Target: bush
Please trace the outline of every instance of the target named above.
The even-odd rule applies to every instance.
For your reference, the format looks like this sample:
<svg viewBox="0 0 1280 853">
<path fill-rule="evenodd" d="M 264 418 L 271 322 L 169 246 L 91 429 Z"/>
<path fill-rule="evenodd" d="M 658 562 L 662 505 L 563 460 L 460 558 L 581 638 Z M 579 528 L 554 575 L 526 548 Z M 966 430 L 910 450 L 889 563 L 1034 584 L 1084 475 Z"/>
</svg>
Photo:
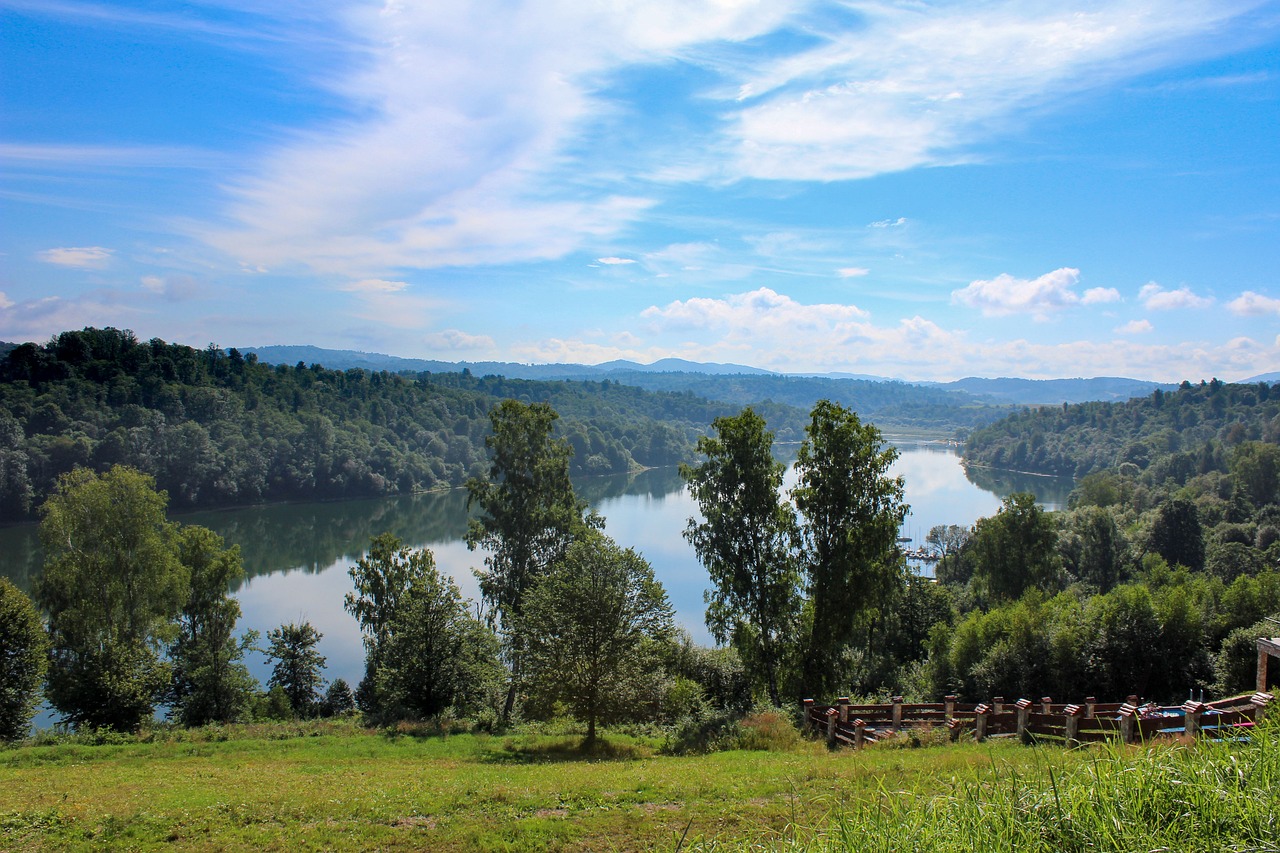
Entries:
<svg viewBox="0 0 1280 853">
<path fill-rule="evenodd" d="M 779 752 L 796 750 L 803 742 L 795 723 L 779 710 L 768 710 L 749 715 L 739 723 L 739 741 L 738 748 L 746 750 L 757 750 Z"/>
</svg>

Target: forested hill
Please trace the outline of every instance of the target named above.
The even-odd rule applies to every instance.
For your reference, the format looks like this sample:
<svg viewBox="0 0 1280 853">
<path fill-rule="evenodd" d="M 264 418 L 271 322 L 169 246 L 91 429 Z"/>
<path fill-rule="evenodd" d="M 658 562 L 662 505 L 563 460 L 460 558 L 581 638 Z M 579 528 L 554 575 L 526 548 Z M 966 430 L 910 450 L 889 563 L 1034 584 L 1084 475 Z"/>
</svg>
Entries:
<svg viewBox="0 0 1280 853">
<path fill-rule="evenodd" d="M 333 371 L 318 365 L 267 365 L 234 350 L 196 349 L 159 340 L 139 342 L 131 332 L 107 328 L 61 333 L 46 345 L 21 344 L 0 358 L 0 522 L 31 518 L 60 475 L 78 465 L 101 470 L 124 463 L 154 475 L 175 508 L 270 501 L 387 495 L 462 484 L 468 477 L 487 473 L 484 439 L 490 433 L 489 410 L 503 397 L 550 403 L 561 415 L 560 432 L 575 447 L 574 468 L 579 473 L 625 472 L 637 466 L 656 467 L 692 458 L 694 442 L 716 416 L 736 413 L 737 407 L 681 393 L 654 393 L 612 382 L 540 382 L 456 373 L 407 375 L 359 370 Z M 807 412 L 767 403 L 756 408 L 776 430 L 802 431 Z"/>
<path fill-rule="evenodd" d="M 1151 472 L 1158 483 L 1169 477 L 1180 483 L 1193 474 L 1222 468 L 1224 451 L 1249 439 L 1280 444 L 1280 388 L 1264 383 L 1245 385 L 1228 384 L 1215 380 L 1197 385 L 1185 382 L 1172 392 L 1156 390 L 1149 397 L 1114 403 L 1095 402 L 1024 410 L 969 435 L 964 454 L 967 462 L 1001 468 L 1078 477 L 1131 462 L 1143 471 L 1153 464 L 1163 470 Z"/>
</svg>

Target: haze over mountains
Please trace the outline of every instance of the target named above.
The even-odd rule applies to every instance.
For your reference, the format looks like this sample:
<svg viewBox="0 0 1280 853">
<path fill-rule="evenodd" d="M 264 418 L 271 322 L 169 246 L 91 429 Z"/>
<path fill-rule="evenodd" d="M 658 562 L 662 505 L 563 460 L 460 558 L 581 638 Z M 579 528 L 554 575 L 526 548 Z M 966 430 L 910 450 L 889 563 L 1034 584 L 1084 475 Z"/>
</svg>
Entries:
<svg viewBox="0 0 1280 853">
<path fill-rule="evenodd" d="M 1169 390 L 1175 385 L 1144 380 L 1114 377 L 1077 378 L 1045 380 L 970 377 L 946 383 L 909 381 L 871 375 L 846 373 L 805 373 L 787 374 L 739 364 L 703 363 L 674 358 L 663 359 L 647 365 L 621 359 L 596 365 L 572 364 L 527 364 L 507 362 L 449 362 L 301 345 L 240 348 L 242 353 L 255 353 L 260 360 L 271 364 L 318 363 L 328 368 L 342 370 L 354 368 L 394 372 L 460 372 L 464 369 L 478 375 L 500 375 L 512 378 L 544 380 L 613 380 L 647 387 L 659 383 L 655 374 L 664 374 L 660 384 L 669 389 L 675 386 L 707 396 L 724 397 L 710 392 L 712 377 L 756 377 L 769 380 L 771 386 L 781 380 L 792 380 L 821 394 L 823 389 L 836 387 L 835 383 L 889 383 L 913 385 L 966 396 L 991 403 L 1037 405 L 1130 399 L 1147 395 L 1157 388 Z M 1245 381 L 1264 381 L 1267 377 L 1258 377 Z"/>
</svg>

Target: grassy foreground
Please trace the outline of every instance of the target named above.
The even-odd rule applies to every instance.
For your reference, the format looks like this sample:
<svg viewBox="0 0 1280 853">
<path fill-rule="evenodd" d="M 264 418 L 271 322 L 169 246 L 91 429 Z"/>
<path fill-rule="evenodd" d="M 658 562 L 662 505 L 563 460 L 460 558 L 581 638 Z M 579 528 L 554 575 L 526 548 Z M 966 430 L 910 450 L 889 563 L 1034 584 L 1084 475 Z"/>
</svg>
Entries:
<svg viewBox="0 0 1280 853">
<path fill-rule="evenodd" d="M 139 744 L 27 746 L 0 751 L 0 848 L 19 850 L 157 849 L 238 850 L 430 849 L 435 850 L 1012 850 L 1207 851 L 1280 850 L 1280 737 L 1270 728 L 1247 746 L 1215 744 L 1074 750 L 1001 743 L 829 752 L 822 745 L 803 743 L 786 752 L 734 751 L 694 757 L 658 756 L 655 741 L 611 733 L 606 747 L 584 756 L 574 738 L 531 734 L 423 736 L 362 730 L 347 722 L 171 732 Z"/>
</svg>

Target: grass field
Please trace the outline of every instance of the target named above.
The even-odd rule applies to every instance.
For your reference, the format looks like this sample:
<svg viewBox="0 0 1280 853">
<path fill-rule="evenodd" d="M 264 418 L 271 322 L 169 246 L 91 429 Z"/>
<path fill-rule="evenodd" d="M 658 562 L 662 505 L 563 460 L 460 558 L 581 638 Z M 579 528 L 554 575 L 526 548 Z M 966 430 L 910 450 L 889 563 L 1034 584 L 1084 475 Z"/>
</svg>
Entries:
<svg viewBox="0 0 1280 853">
<path fill-rule="evenodd" d="M 170 849 L 249 850 L 415 849 L 516 851 L 537 850 L 813 849 L 818 850 L 1276 850 L 1280 751 L 1273 731 L 1248 746 L 1207 744 L 1080 750 L 998 743 L 827 752 L 823 745 L 801 742 L 784 751 L 741 750 L 689 757 L 657 755 L 658 739 L 610 733 L 605 746 L 586 756 L 572 737 L 531 733 L 506 736 L 372 732 L 346 722 L 158 733 L 146 742 L 26 746 L 0 751 L 0 848 L 20 850 Z"/>
</svg>

